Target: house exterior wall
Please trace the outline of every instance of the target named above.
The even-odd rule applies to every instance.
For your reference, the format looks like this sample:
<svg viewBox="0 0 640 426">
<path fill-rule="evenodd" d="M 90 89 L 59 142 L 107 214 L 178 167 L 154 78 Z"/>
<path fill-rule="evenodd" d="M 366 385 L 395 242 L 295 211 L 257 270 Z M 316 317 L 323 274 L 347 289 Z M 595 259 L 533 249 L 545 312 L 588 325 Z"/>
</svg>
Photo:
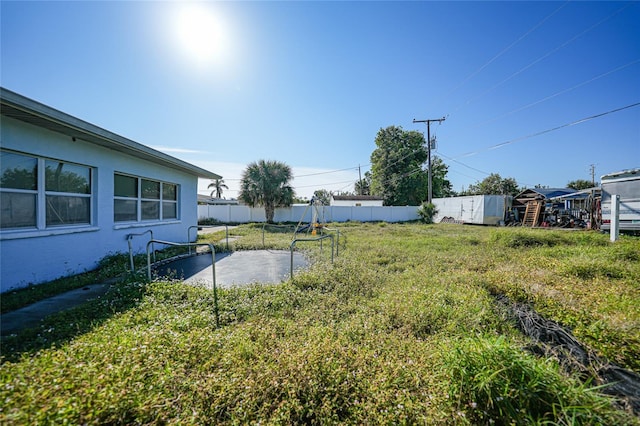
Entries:
<svg viewBox="0 0 640 426">
<path fill-rule="evenodd" d="M 383 206 L 383 200 L 339 200 L 331 199 L 331 206 L 338 206 L 361 207 L 368 207 Z"/>
<path fill-rule="evenodd" d="M 99 260 L 110 254 L 121 252 L 128 253 L 127 235 L 134 233 L 141 233 L 151 229 L 155 239 L 176 242 L 186 242 L 188 227 L 197 224 L 197 176 L 146 161 L 78 139 L 74 142 L 71 137 L 3 116 L 1 130 L 1 145 L 3 149 L 44 158 L 88 166 L 93 169 L 92 182 L 92 223 L 88 225 L 62 226 L 38 230 L 26 229 L 10 229 L 0 230 L 0 292 L 40 283 L 64 276 L 80 273 L 97 267 Z M 170 221 L 151 221 L 132 223 L 114 221 L 114 172 L 175 184 L 178 189 L 178 218 Z M 145 252 L 149 234 L 139 237 L 134 237 L 132 241 L 135 253 Z"/>
</svg>

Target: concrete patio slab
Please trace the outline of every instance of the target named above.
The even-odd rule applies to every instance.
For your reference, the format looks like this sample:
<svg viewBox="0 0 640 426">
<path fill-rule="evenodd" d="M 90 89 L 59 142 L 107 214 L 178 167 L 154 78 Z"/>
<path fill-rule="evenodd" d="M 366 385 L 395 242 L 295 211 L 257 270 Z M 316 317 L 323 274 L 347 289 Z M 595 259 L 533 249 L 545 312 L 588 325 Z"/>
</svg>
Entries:
<svg viewBox="0 0 640 426">
<path fill-rule="evenodd" d="M 226 288 L 254 283 L 278 283 L 289 278 L 290 274 L 291 256 L 290 251 L 276 250 L 260 250 L 216 254 L 216 283 L 218 288 Z M 7 313 L 0 316 L 0 335 L 5 336 L 15 333 L 22 329 L 37 326 L 40 321 L 49 315 L 74 307 L 93 299 L 103 296 L 111 286 L 109 282 L 90 285 L 49 298 L 12 312 Z M 190 283 L 203 283 L 210 287 L 213 281 L 211 254 L 200 254 L 180 259 L 163 265 L 155 272 L 159 276 L 180 279 Z M 302 254 L 294 252 L 293 260 L 294 264 L 294 271 L 308 266 L 308 261 Z"/>
<path fill-rule="evenodd" d="M 283 250 L 255 250 L 250 251 L 240 251 L 229 253 L 216 254 L 216 285 L 220 288 L 250 284 L 255 282 L 266 283 L 278 283 L 289 278 L 291 270 L 291 252 Z M 156 273 L 160 276 L 165 276 L 180 279 L 190 283 L 201 282 L 210 285 L 213 281 L 213 277 L 210 254 L 202 254 L 197 256 L 177 260 L 160 268 Z M 301 254 L 294 251 L 293 256 L 294 272 L 308 266 L 308 260 Z"/>
</svg>

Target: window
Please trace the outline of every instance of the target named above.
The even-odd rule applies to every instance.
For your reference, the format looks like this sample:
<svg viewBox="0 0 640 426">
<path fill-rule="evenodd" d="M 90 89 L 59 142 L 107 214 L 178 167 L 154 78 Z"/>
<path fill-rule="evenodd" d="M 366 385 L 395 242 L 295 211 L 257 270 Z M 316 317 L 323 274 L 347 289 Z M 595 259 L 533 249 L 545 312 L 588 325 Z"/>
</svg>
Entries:
<svg viewBox="0 0 640 426">
<path fill-rule="evenodd" d="M 137 210 L 138 184 L 137 178 L 115 174 L 114 177 L 114 193 L 115 197 L 114 204 L 114 222 L 133 221 L 138 221 Z"/>
<path fill-rule="evenodd" d="M 177 186 L 174 184 L 163 183 L 163 199 L 162 204 L 163 218 L 168 219 L 177 219 Z"/>
<path fill-rule="evenodd" d="M 0 180 L 1 208 L 0 228 L 4 230 L 15 229 L 44 229 L 58 226 L 91 225 L 92 188 L 92 167 L 53 160 L 2 150 L 0 154 L 1 173 Z"/>
<path fill-rule="evenodd" d="M 37 158 L 4 151 L 0 151 L 0 165 L 2 174 L 0 178 L 1 202 L 1 210 L 0 223 L 1 229 L 16 228 L 35 228 L 37 223 L 36 218 L 37 184 Z"/>
<path fill-rule="evenodd" d="M 45 160 L 46 226 L 73 224 L 89 224 L 91 211 L 91 169 L 87 167 L 50 160 Z"/>
<path fill-rule="evenodd" d="M 156 182 L 142 179 L 142 199 L 141 204 L 142 220 L 160 220 L 160 182 Z"/>
<path fill-rule="evenodd" d="M 178 218 L 177 184 L 157 181 L 139 177 L 124 175 L 115 173 L 114 178 L 114 222 L 160 221 L 173 220 Z"/>
</svg>

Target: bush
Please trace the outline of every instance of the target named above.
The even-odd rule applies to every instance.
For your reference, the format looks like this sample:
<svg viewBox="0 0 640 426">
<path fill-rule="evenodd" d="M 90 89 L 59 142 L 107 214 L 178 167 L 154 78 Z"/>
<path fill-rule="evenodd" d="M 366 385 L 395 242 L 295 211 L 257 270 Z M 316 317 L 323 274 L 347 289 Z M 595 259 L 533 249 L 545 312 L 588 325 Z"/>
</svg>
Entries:
<svg viewBox="0 0 640 426">
<path fill-rule="evenodd" d="M 422 221 L 427 224 L 432 224 L 435 216 L 438 212 L 436 206 L 432 203 L 428 202 L 424 202 L 418 210 L 418 213 Z"/>
</svg>

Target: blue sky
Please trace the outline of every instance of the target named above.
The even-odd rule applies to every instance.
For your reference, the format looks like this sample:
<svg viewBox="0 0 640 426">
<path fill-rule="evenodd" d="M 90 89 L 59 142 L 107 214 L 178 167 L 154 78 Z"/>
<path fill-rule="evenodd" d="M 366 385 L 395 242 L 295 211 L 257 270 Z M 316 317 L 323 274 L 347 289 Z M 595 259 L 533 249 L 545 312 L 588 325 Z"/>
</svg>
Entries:
<svg viewBox="0 0 640 426">
<path fill-rule="evenodd" d="M 314 190 L 350 191 L 360 172 L 368 171 L 377 130 L 391 125 L 426 132 L 426 126 L 411 120 L 447 117 L 443 123 L 430 126 L 439 144 L 436 152 L 449 166 L 448 176 L 457 192 L 493 173 L 516 179 L 519 185 L 561 187 L 576 179 L 591 179 L 592 164 L 598 181 L 599 175 L 640 166 L 640 104 L 640 72 L 640 2 L 359 2 L 318 2 L 18 1 L 0 1 L 1 86 L 79 118 L 222 175 L 230 189 L 223 196 L 236 198 L 240 175 L 248 163 L 262 159 L 280 160 L 293 167 L 295 193 L 309 198 Z M 205 194 L 208 181 L 202 181 L 200 191 Z"/>
</svg>

